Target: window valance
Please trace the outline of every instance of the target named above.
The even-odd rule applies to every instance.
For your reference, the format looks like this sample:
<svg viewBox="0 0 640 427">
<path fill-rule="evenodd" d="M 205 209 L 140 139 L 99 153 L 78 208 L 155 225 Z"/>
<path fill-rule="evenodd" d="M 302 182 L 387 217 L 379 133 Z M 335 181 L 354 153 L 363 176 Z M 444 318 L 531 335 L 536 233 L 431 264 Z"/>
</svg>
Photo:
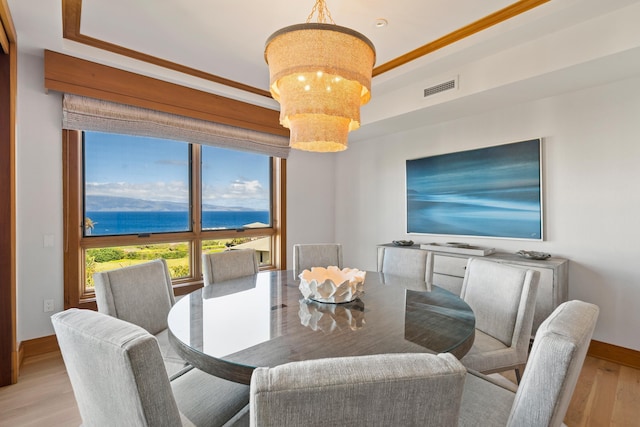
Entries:
<svg viewBox="0 0 640 427">
<path fill-rule="evenodd" d="M 71 130 L 83 130 L 127 134 L 177 140 L 263 154 L 286 159 L 289 153 L 289 138 L 188 117 L 123 104 L 70 94 L 63 94 L 63 128 Z"/>
</svg>

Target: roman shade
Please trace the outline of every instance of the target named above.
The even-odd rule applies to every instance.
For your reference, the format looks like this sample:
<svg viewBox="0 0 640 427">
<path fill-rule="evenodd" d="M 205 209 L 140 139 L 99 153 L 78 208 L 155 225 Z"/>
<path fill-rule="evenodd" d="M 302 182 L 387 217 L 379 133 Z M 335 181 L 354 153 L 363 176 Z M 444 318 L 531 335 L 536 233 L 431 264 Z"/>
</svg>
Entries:
<svg viewBox="0 0 640 427">
<path fill-rule="evenodd" d="M 287 137 L 275 135 L 218 123 L 118 103 L 65 93 L 63 97 L 63 129 L 75 130 L 94 131 L 126 134 L 176 140 L 262 154 L 287 159 L 289 152 L 289 141 Z"/>
</svg>

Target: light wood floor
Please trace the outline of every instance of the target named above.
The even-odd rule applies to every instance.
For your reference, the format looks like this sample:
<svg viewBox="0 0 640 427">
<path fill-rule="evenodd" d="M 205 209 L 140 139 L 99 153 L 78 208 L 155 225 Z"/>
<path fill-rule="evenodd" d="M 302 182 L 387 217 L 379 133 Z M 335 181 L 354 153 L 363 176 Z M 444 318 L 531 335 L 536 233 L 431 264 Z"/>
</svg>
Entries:
<svg viewBox="0 0 640 427">
<path fill-rule="evenodd" d="M 22 367 L 19 382 L 14 385 L 0 388 L 0 427 L 44 426 L 50 427 L 65 426 L 79 426 L 81 421 L 67 374 L 59 351 L 26 359 Z M 640 426 L 640 370 L 626 367 L 591 357 L 587 357 L 565 420 L 568 427 L 591 426 Z M 505 375 L 512 380 L 512 375 Z"/>
</svg>

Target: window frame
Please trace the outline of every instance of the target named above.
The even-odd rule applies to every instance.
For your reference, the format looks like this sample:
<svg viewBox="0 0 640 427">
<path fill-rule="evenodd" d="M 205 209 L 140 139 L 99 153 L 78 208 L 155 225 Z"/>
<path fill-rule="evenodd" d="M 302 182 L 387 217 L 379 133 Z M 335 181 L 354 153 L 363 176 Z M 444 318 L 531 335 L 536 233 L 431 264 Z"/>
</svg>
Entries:
<svg viewBox="0 0 640 427">
<path fill-rule="evenodd" d="M 91 292 L 86 292 L 84 284 L 85 270 L 84 251 L 91 248 L 138 245 L 142 242 L 149 244 L 180 242 L 188 242 L 190 246 L 190 277 L 173 280 L 174 294 L 181 295 L 188 293 L 202 286 L 201 244 L 202 240 L 217 240 L 238 237 L 250 237 L 271 236 L 271 264 L 260 269 L 284 269 L 286 257 L 285 249 L 286 235 L 286 160 L 271 156 L 271 206 L 272 223 L 270 227 L 242 230 L 201 230 L 201 145 L 191 143 L 191 205 L 199 207 L 191 211 L 192 230 L 187 232 L 153 233 L 145 237 L 136 235 L 100 236 L 84 237 L 83 198 L 83 172 L 82 131 L 63 130 L 63 172 L 64 294 L 64 303 L 65 309 L 72 307 L 89 308 L 96 309 L 95 294 Z"/>
</svg>

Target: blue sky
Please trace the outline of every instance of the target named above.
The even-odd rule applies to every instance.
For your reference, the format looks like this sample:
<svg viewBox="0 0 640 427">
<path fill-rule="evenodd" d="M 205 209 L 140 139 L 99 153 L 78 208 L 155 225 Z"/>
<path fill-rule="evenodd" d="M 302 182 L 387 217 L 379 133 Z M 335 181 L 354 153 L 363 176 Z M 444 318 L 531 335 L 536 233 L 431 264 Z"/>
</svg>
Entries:
<svg viewBox="0 0 640 427">
<path fill-rule="evenodd" d="M 87 195 L 128 197 L 146 200 L 179 202 L 187 203 L 189 199 L 188 187 L 189 183 L 188 168 L 189 155 L 188 144 L 179 142 L 153 138 L 93 132 L 87 132 L 85 137 L 86 151 L 85 166 Z M 268 156 L 213 147 L 203 146 L 203 204 L 269 210 L 269 184 L 270 180 Z"/>
</svg>

